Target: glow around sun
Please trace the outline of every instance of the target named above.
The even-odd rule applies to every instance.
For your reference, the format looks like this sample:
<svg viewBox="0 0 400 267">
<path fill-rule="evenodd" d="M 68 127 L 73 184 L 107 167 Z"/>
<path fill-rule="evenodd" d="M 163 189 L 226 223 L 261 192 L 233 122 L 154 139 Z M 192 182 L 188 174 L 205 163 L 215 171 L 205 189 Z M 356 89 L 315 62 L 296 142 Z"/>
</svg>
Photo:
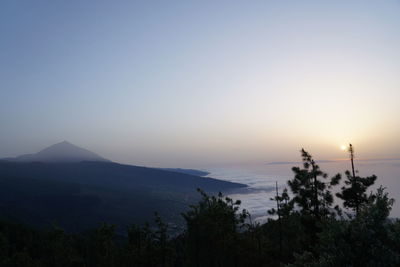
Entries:
<svg viewBox="0 0 400 267">
<path fill-rule="evenodd" d="M 341 145 L 340 148 L 341 150 L 345 151 L 347 148 L 347 146 L 345 145 Z"/>
</svg>

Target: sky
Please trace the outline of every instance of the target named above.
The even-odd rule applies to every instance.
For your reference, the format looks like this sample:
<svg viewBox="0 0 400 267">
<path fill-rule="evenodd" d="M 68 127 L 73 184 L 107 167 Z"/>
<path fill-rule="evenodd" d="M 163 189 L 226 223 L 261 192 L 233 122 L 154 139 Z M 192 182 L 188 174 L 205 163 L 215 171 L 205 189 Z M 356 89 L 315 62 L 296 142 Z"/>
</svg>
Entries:
<svg viewBox="0 0 400 267">
<path fill-rule="evenodd" d="M 134 1 L 37 1 L 3 0 L 0 6 L 0 158 L 35 152 L 47 146 L 65 140 L 96 152 L 114 161 L 131 164 L 168 167 L 193 167 L 224 163 L 299 160 L 299 149 L 303 147 L 321 160 L 347 157 L 339 146 L 353 142 L 359 158 L 400 158 L 400 0 L 369 1 Z"/>
</svg>

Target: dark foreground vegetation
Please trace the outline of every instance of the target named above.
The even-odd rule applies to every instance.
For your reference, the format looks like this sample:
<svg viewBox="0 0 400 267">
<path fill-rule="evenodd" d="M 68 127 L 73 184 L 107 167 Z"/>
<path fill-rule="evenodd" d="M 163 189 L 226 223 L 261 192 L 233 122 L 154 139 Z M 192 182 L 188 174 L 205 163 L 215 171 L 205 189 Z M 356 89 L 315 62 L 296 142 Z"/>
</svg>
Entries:
<svg viewBox="0 0 400 267">
<path fill-rule="evenodd" d="M 180 266 L 400 266 L 400 221 L 388 219 L 394 200 L 390 198 L 382 187 L 375 192 L 370 192 L 369 187 L 376 181 L 376 176 L 359 177 L 356 172 L 346 172 L 344 179 L 339 174 L 329 178 L 319 167 L 308 153 L 302 149 L 303 167 L 293 167 L 295 177 L 288 182 L 288 188 L 274 198 L 277 204 L 276 208 L 269 211 L 272 217 L 264 224 L 253 223 L 248 213 L 244 210 L 240 210 L 240 202 L 219 195 L 210 196 L 200 190 L 202 198 L 197 204 L 192 206 L 182 215 L 187 226 L 183 232 L 175 233 L 156 214 L 154 227 L 133 225 L 127 228 L 125 235 L 115 235 L 115 225 L 103 224 L 96 229 L 80 234 L 68 234 L 61 229 L 55 228 L 51 230 L 35 230 L 16 224 L 4 222 L 0 223 L 0 266 Z M 343 208 L 334 205 L 335 196 L 343 201 Z M 341 187 L 337 194 L 332 194 L 332 188 Z"/>
</svg>

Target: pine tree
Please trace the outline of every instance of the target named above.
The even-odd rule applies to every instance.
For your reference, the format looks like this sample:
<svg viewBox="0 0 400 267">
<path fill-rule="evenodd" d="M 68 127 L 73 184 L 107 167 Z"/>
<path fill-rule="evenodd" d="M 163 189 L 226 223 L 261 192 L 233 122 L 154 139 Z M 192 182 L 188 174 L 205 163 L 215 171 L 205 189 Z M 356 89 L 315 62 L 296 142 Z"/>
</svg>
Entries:
<svg viewBox="0 0 400 267">
<path fill-rule="evenodd" d="M 271 215 L 277 215 L 279 219 L 280 218 L 285 218 L 289 216 L 293 211 L 294 202 L 291 199 L 288 192 L 287 188 L 284 188 L 283 192 L 279 195 L 279 194 L 269 200 L 276 201 L 277 203 L 277 209 L 273 208 L 269 210 L 268 209 L 268 214 Z"/>
<path fill-rule="evenodd" d="M 354 152 L 353 147 L 350 143 L 349 150 L 352 168 L 352 174 L 348 169 L 345 173 L 346 177 L 345 184 L 346 186 L 341 187 L 341 191 L 335 195 L 340 198 L 344 201 L 343 203 L 344 207 L 351 209 L 358 214 L 361 206 L 368 202 L 368 196 L 366 192 L 369 187 L 374 184 L 374 182 L 378 178 L 374 175 L 366 177 L 361 177 L 357 175 L 354 166 Z"/>
<path fill-rule="evenodd" d="M 320 168 L 309 153 L 302 149 L 301 151 L 303 164 L 303 168 L 297 167 L 293 167 L 292 169 L 296 176 L 291 180 L 287 182 L 294 196 L 292 200 L 295 205 L 299 208 L 302 215 L 308 215 L 312 216 L 318 220 L 332 213 L 331 207 L 333 203 L 333 197 L 331 192 L 329 189 L 333 186 L 338 184 L 341 178 L 339 174 L 331 178 L 327 183 L 323 181 L 327 179 L 328 175 L 320 170 Z"/>
</svg>

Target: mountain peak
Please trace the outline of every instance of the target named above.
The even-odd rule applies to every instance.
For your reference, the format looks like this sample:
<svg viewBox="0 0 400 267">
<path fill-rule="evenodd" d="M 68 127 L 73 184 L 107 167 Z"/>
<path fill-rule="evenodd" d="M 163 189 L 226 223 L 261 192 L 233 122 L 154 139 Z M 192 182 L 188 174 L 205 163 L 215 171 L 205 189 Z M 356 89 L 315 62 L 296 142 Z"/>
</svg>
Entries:
<svg viewBox="0 0 400 267">
<path fill-rule="evenodd" d="M 30 154 L 19 156 L 13 159 L 9 159 L 10 161 L 33 162 L 70 162 L 93 161 L 101 161 L 103 162 L 108 160 L 100 156 L 95 153 L 83 148 L 77 146 L 67 141 L 64 141 L 50 146 L 34 154 Z"/>
<path fill-rule="evenodd" d="M 73 145 L 71 143 L 65 140 L 59 143 L 60 144 L 69 145 Z"/>
<path fill-rule="evenodd" d="M 69 142 L 64 140 L 64 141 L 54 144 L 42 150 L 43 152 L 43 150 L 59 148 L 77 148 L 84 149 L 82 148 L 81 148 Z"/>
</svg>

